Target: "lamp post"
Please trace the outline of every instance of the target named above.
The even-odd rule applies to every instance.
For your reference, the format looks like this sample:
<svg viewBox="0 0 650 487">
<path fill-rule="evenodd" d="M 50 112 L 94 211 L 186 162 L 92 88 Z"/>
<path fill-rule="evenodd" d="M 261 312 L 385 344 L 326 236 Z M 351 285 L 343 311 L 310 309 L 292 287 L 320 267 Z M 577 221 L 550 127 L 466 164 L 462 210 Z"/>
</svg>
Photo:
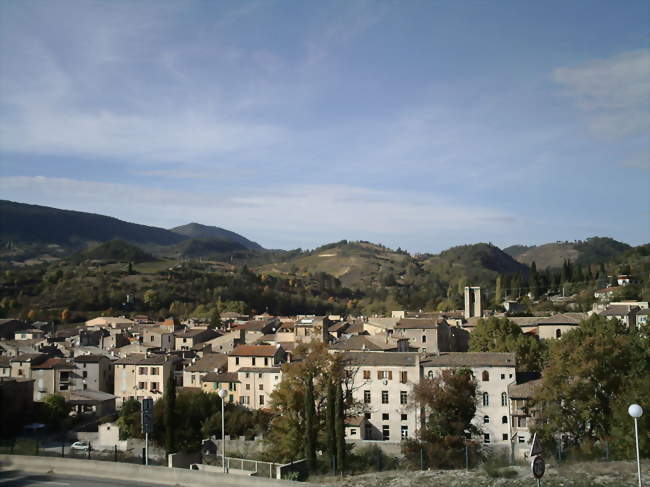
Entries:
<svg viewBox="0 0 650 487">
<path fill-rule="evenodd" d="M 225 399 L 227 395 L 227 391 L 223 388 L 219 390 L 218 394 L 221 399 L 222 415 L 222 459 L 223 473 L 227 473 L 226 469 L 225 444 Z"/>
<path fill-rule="evenodd" d="M 639 440 L 638 435 L 638 418 L 642 416 L 643 410 L 641 406 L 637 404 L 633 404 L 629 406 L 628 411 L 629 415 L 634 418 L 635 428 L 636 451 L 637 459 L 638 481 L 639 487 L 642 487 L 641 471 L 640 466 Z"/>
</svg>

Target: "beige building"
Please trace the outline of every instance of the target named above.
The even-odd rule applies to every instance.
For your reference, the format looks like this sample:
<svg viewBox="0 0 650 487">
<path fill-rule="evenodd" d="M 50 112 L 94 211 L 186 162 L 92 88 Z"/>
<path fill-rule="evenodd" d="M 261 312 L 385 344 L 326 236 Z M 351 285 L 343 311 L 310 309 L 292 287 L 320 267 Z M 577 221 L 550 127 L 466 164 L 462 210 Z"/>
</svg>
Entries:
<svg viewBox="0 0 650 487">
<path fill-rule="evenodd" d="M 373 336 L 379 335 L 384 336 L 392 336 L 392 335 L 397 324 L 401 318 L 391 317 L 393 318 L 369 318 L 367 322 L 363 323 L 363 331 L 364 331 Z"/>
<path fill-rule="evenodd" d="M 241 385 L 237 373 L 229 372 L 220 373 L 208 372 L 201 379 L 201 387 L 204 392 L 209 393 L 217 393 L 222 389 L 226 390 L 228 394 L 227 398 L 227 402 L 234 403 L 239 403 L 239 392 L 241 389 Z"/>
<path fill-rule="evenodd" d="M 534 424 L 536 416 L 536 411 L 531 406 L 531 402 L 536 392 L 541 385 L 542 379 L 525 380 L 509 385 L 508 390 L 510 402 L 511 433 L 512 449 L 515 458 L 527 458 L 530 448 L 530 442 L 532 441 L 531 428 Z"/>
<path fill-rule="evenodd" d="M 417 412 L 410 404 L 413 385 L 419 382 L 420 378 L 419 354 L 407 352 L 342 352 L 342 357 L 352 380 L 349 388 L 352 392 L 353 398 L 365 407 L 363 427 L 357 432 L 362 440 L 377 440 L 398 443 L 403 439 L 413 437 L 418 427 Z M 355 436 L 349 431 L 350 437 Z"/>
<path fill-rule="evenodd" d="M 158 348 L 169 351 L 174 350 L 175 344 L 175 336 L 173 331 L 169 331 L 169 327 L 153 326 L 144 329 L 143 338 L 143 344 L 149 347 Z"/>
<path fill-rule="evenodd" d="M 122 317 L 99 317 L 92 319 L 85 322 L 85 326 L 90 327 L 115 328 L 118 327 L 127 327 L 132 326 L 136 323 L 128 318 Z"/>
<path fill-rule="evenodd" d="M 440 374 L 442 370 L 449 369 L 467 368 L 471 370 L 478 383 L 478 402 L 474 425 L 482 431 L 480 439 L 484 445 L 497 445 L 510 447 L 510 410 L 508 392 L 508 387 L 516 381 L 516 359 L 514 353 L 482 353 L 466 352 L 464 353 L 442 353 L 438 355 L 429 356 L 421 362 L 423 378 L 433 378 Z"/>
<path fill-rule="evenodd" d="M 156 400 L 163 396 L 167 381 L 174 370 L 175 359 L 162 355 L 149 355 L 133 354 L 114 362 L 114 393 L 117 397 L 118 408 L 126 399 L 135 399 L 152 398 Z"/>
<path fill-rule="evenodd" d="M 238 345 L 228 356 L 228 372 L 236 372 L 242 367 L 273 367 L 280 366 L 285 360 L 286 354 L 283 348 L 278 345 Z"/>
<path fill-rule="evenodd" d="M 282 372 L 280 367 L 240 367 L 237 371 L 237 376 L 240 384 L 239 391 L 239 403 L 244 406 L 250 409 L 264 409 L 269 408 L 270 400 L 270 395 L 277 386 L 282 380 Z"/>
<path fill-rule="evenodd" d="M 32 365 L 32 378 L 35 379 L 34 396 L 34 401 L 43 401 L 48 395 L 55 394 L 59 394 L 73 390 L 76 376 L 76 368 L 75 364 L 64 359 L 58 358 L 49 358 L 37 365 Z"/>
<path fill-rule="evenodd" d="M 183 387 L 202 387 L 202 377 L 209 373 L 221 373 L 227 371 L 228 357 L 226 354 L 218 353 L 206 353 L 199 359 L 192 359 L 194 362 L 183 370 Z"/>
<path fill-rule="evenodd" d="M 409 340 L 409 346 L 425 353 L 435 353 L 452 351 L 452 340 L 450 328 L 444 320 L 430 319 L 401 319 L 396 325 L 392 337 L 405 338 Z"/>
<path fill-rule="evenodd" d="M 320 341 L 325 343 L 329 343 L 329 334 L 328 330 L 330 323 L 329 317 L 319 316 L 305 316 L 297 320 L 294 325 L 295 342 L 301 342 L 308 343 L 312 341 Z"/>
<path fill-rule="evenodd" d="M 45 332 L 39 329 L 29 329 L 16 332 L 14 339 L 17 341 L 22 340 L 26 340 L 41 339 L 45 336 Z"/>
<path fill-rule="evenodd" d="M 107 356 L 95 354 L 77 355 L 73 360 L 77 370 L 73 378 L 73 388 L 78 391 L 87 390 L 92 390 L 107 393 L 112 393 L 114 384 L 113 369 L 113 365 Z"/>
<path fill-rule="evenodd" d="M 174 350 L 187 351 L 191 350 L 200 343 L 202 343 L 218 337 L 219 333 L 211 329 L 192 328 L 182 331 L 174 332 L 175 341 Z"/>
</svg>

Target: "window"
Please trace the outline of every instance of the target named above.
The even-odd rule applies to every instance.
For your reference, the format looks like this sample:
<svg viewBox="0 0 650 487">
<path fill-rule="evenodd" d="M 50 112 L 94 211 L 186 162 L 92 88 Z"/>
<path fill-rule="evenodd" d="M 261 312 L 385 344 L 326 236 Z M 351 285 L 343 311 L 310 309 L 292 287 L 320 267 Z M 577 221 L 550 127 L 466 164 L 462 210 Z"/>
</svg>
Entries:
<svg viewBox="0 0 650 487">
<path fill-rule="evenodd" d="M 512 374 L 509 374 L 509 378 L 512 378 L 513 377 Z"/>
<path fill-rule="evenodd" d="M 371 400 L 371 391 L 369 390 L 364 390 L 364 403 L 366 404 L 370 404 Z"/>
<path fill-rule="evenodd" d="M 150 338 L 150 341 L 153 342 L 154 341 L 154 337 L 153 334 Z"/>
<path fill-rule="evenodd" d="M 483 406 L 489 406 L 489 394 L 486 392 L 484 392 L 482 396 L 482 402 Z"/>
<path fill-rule="evenodd" d="M 153 382 L 152 381 L 150 390 L 153 391 L 157 391 L 158 389 L 158 382 Z"/>
<path fill-rule="evenodd" d="M 264 395 L 260 395 L 259 398 L 259 403 L 260 405 L 264 405 Z"/>
<path fill-rule="evenodd" d="M 367 412 L 365 414 L 365 419 L 370 420 L 371 418 L 371 413 Z"/>
<path fill-rule="evenodd" d="M 426 337 L 427 339 L 426 335 L 422 335 L 422 343 L 426 343 Z"/>
<path fill-rule="evenodd" d="M 382 413 L 382 421 L 388 421 L 389 419 L 389 413 Z"/>
<path fill-rule="evenodd" d="M 517 427 L 524 428 L 522 427 L 526 427 L 527 423 L 527 418 L 525 417 L 518 417 L 517 420 Z"/>
<path fill-rule="evenodd" d="M 256 358 L 254 357 L 252 357 L 252 365 L 255 366 L 256 364 Z"/>
<path fill-rule="evenodd" d="M 485 433 L 483 436 L 484 438 L 483 440 L 484 444 L 489 444 L 490 442 L 490 435 L 489 433 Z"/>
<path fill-rule="evenodd" d="M 402 371 L 400 374 L 400 383 L 406 384 L 408 380 L 408 375 L 406 371 Z"/>
<path fill-rule="evenodd" d="M 249 404 L 249 397 L 247 396 L 240 396 L 240 403 L 243 404 Z"/>
<path fill-rule="evenodd" d="M 507 424 L 508 422 L 508 417 L 506 416 L 502 416 L 502 424 Z"/>
<path fill-rule="evenodd" d="M 83 371 L 82 374 L 82 378 L 85 378 L 83 379 L 87 378 L 87 371 Z"/>
<path fill-rule="evenodd" d="M 146 387 L 146 383 L 144 382 L 139 382 L 138 384 L 138 388 L 141 389 L 145 389 Z"/>
<path fill-rule="evenodd" d="M 239 365 L 240 361 L 239 363 L 239 357 L 235 357 L 235 364 L 238 365 Z"/>
<path fill-rule="evenodd" d="M 148 368 L 146 367 L 139 367 L 139 374 L 142 375 L 147 375 L 148 371 Z"/>
<path fill-rule="evenodd" d="M 151 367 L 150 370 L 150 374 L 153 375 L 157 375 L 158 373 L 158 368 L 156 367 Z"/>
<path fill-rule="evenodd" d="M 431 380 L 432 378 L 433 380 L 434 375 L 433 371 L 429 371 L 427 374 L 427 378 Z"/>
<path fill-rule="evenodd" d="M 262 379 L 262 373 L 258 373 L 258 378 L 261 379 Z"/>
<path fill-rule="evenodd" d="M 267 366 L 268 366 L 268 357 L 265 357 L 264 360 L 264 365 Z"/>
<path fill-rule="evenodd" d="M 363 373 L 363 379 L 365 380 L 369 380 L 371 378 L 370 375 L 370 371 L 368 370 L 364 370 Z"/>
<path fill-rule="evenodd" d="M 501 374 L 500 377 L 503 381 L 505 378 L 505 374 Z"/>
<path fill-rule="evenodd" d="M 507 441 L 509 438 L 508 439 L 508 435 L 509 434 L 505 433 L 503 434 L 502 435 L 502 439 L 503 441 Z"/>
<path fill-rule="evenodd" d="M 382 439 L 385 441 L 389 440 L 390 436 L 390 430 L 389 425 L 383 425 L 382 428 Z"/>
<path fill-rule="evenodd" d="M 250 385 L 248 382 L 246 385 L 246 390 L 250 390 Z"/>
<path fill-rule="evenodd" d="M 351 436 L 355 436 L 356 434 L 356 429 L 350 429 L 350 434 Z"/>
<path fill-rule="evenodd" d="M 408 419 L 408 415 L 406 414 L 401 414 L 401 421 L 407 421 Z"/>
<path fill-rule="evenodd" d="M 482 381 L 489 381 L 489 372 L 487 371 L 483 371 L 482 374 Z"/>
<path fill-rule="evenodd" d="M 490 423 L 490 419 L 487 415 L 483 417 L 483 422 L 486 424 Z"/>
<path fill-rule="evenodd" d="M 258 388 L 260 389 L 258 390 L 264 390 L 263 384 L 259 384 Z"/>
<path fill-rule="evenodd" d="M 401 391 L 400 394 L 400 404 L 407 404 L 407 392 L 405 391 Z"/>
<path fill-rule="evenodd" d="M 231 395 L 229 395 L 229 401 L 231 404 L 234 400 L 234 397 L 231 393 Z"/>
<path fill-rule="evenodd" d="M 408 426 L 404 425 L 402 425 L 401 428 L 401 438 L 404 439 L 408 438 Z"/>
<path fill-rule="evenodd" d="M 68 390 L 68 384 L 60 384 L 60 389 L 61 391 L 65 391 Z"/>
<path fill-rule="evenodd" d="M 508 402 L 508 398 L 506 393 L 504 391 L 501 395 L 501 405 L 503 406 L 507 406 Z"/>
<path fill-rule="evenodd" d="M 560 338 L 562 333 L 561 329 L 556 329 L 555 335 L 558 340 Z"/>
<path fill-rule="evenodd" d="M 247 379 L 250 378 L 250 373 L 246 372 L 245 375 L 245 376 Z"/>
<path fill-rule="evenodd" d="M 388 404 L 389 402 L 389 398 L 388 391 L 382 391 L 382 404 Z"/>
<path fill-rule="evenodd" d="M 526 441 L 524 436 L 518 436 L 518 443 L 525 443 Z"/>
</svg>

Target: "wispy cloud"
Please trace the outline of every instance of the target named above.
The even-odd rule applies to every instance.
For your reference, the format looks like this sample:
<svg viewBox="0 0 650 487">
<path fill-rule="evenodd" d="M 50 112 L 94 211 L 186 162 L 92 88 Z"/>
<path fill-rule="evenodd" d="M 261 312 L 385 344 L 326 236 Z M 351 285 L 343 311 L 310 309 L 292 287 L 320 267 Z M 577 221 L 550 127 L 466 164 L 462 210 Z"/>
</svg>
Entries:
<svg viewBox="0 0 650 487">
<path fill-rule="evenodd" d="M 484 226 L 508 226 L 517 222 L 517 216 L 491 208 L 477 207 L 413 192 L 393 191 L 380 191 L 354 186 L 318 184 L 302 186 L 286 186 L 216 195 L 196 192 L 168 191 L 140 186 L 75 180 L 66 178 L 28 177 L 0 177 L 0 188 L 4 198 L 64 208 L 78 208 L 83 205 L 88 211 L 102 213 L 140 223 L 171 227 L 191 220 L 241 231 L 269 246 L 308 247 L 328 241 L 334 237 L 364 239 L 398 242 L 415 229 L 442 234 L 461 231 L 471 227 L 477 231 Z M 115 203 L 129 200 L 128 207 Z"/>
<path fill-rule="evenodd" d="M 630 135 L 647 134 L 650 129 L 650 48 L 624 53 L 607 59 L 602 59 L 574 67 L 564 67 L 556 69 L 553 74 L 554 80 L 565 87 L 568 95 L 575 98 L 577 105 L 591 115 L 590 127 L 595 133 L 614 138 L 619 138 Z"/>
</svg>

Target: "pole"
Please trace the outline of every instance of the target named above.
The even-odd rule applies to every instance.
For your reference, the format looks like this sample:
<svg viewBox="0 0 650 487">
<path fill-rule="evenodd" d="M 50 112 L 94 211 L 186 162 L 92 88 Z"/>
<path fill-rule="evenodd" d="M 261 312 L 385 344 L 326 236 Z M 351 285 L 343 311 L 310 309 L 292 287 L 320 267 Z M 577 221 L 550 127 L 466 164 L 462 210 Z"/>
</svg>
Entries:
<svg viewBox="0 0 650 487">
<path fill-rule="evenodd" d="M 420 450 L 420 457 L 421 471 L 423 471 L 423 449 L 421 445 Z"/>
<path fill-rule="evenodd" d="M 465 461 L 466 471 L 470 470 L 469 469 L 469 462 L 468 451 L 467 440 L 465 437 Z"/>
<path fill-rule="evenodd" d="M 149 465 L 148 452 L 149 434 L 148 432 L 145 432 L 145 465 Z"/>
<path fill-rule="evenodd" d="M 636 417 L 634 418 L 635 426 L 635 433 L 636 445 L 637 463 L 638 479 L 638 483 L 639 487 L 642 487 L 642 480 L 641 476 L 640 459 L 639 447 L 638 430 L 638 422 Z"/>
<path fill-rule="evenodd" d="M 227 474 L 225 458 L 225 413 L 224 400 L 225 399 L 221 398 L 222 414 L 222 460 L 223 472 Z"/>
</svg>

